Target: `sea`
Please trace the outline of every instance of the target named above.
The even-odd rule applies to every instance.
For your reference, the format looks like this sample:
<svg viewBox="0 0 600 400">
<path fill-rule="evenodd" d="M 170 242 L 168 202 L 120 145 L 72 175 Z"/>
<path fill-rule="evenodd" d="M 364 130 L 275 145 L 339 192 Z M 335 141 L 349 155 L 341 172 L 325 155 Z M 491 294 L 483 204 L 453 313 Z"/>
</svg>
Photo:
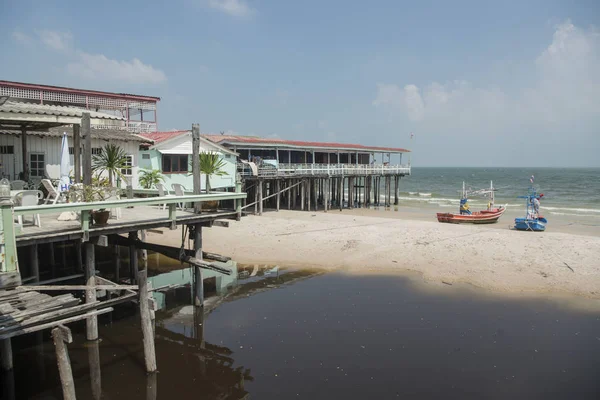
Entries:
<svg viewBox="0 0 600 400">
<path fill-rule="evenodd" d="M 546 215 L 574 216 L 600 219 L 600 168 L 504 168 L 412 167 L 411 176 L 401 179 L 399 205 L 404 206 L 446 208 L 458 208 L 463 181 L 467 187 L 473 190 L 489 188 L 492 181 L 495 189 L 495 205 L 506 205 L 509 210 L 521 208 L 525 211 L 525 199 L 519 199 L 518 196 L 526 195 L 531 185 L 530 180 L 532 175 L 536 191 L 545 194 L 541 201 L 541 210 Z M 469 202 L 472 209 L 485 208 L 489 201 L 487 197 L 470 197 Z"/>
</svg>

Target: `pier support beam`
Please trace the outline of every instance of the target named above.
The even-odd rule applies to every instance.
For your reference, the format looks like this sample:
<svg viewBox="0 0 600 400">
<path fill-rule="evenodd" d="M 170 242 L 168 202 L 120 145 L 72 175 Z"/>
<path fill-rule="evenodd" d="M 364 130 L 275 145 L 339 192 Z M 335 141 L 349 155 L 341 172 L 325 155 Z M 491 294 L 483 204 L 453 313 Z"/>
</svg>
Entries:
<svg viewBox="0 0 600 400">
<path fill-rule="evenodd" d="M 137 275 L 139 267 L 138 266 L 138 253 L 135 245 L 131 244 L 129 247 L 129 262 L 130 276 L 131 284 L 135 284 L 137 279 Z M 129 232 L 128 237 L 130 241 L 137 241 L 138 237 L 137 235 L 137 231 Z"/>
<path fill-rule="evenodd" d="M 98 342 L 93 342 L 88 347 L 88 360 L 90 372 L 92 400 L 101 400 L 102 396 L 101 373 L 100 361 L 99 344 Z"/>
<path fill-rule="evenodd" d="M 31 271 L 31 275 L 34 279 L 33 280 L 34 284 L 40 281 L 39 262 L 38 248 L 38 244 L 34 244 L 30 246 L 30 253 Z"/>
<path fill-rule="evenodd" d="M 400 176 L 394 176 L 395 185 L 394 186 L 395 191 L 394 192 L 394 205 L 398 205 L 399 201 L 399 186 Z"/>
<path fill-rule="evenodd" d="M 85 255 L 86 259 L 85 266 L 85 272 L 86 286 L 90 287 L 85 291 L 85 302 L 88 303 L 96 302 L 96 291 L 94 287 L 96 286 L 95 272 L 95 247 L 93 243 L 87 242 L 85 244 Z M 86 320 L 86 337 L 88 341 L 98 340 L 98 330 L 97 315 L 91 315 Z"/>
<path fill-rule="evenodd" d="M 203 307 L 204 296 L 202 271 L 199 266 L 194 266 L 194 305 L 197 307 Z M 195 258 L 201 261 L 203 256 L 202 251 L 202 224 L 196 224 L 193 229 L 194 233 L 194 242 Z"/>
<path fill-rule="evenodd" d="M 280 199 L 281 195 L 280 188 L 281 188 L 280 179 L 276 179 L 275 184 L 276 182 L 276 187 L 275 189 L 277 193 L 276 198 L 276 211 L 278 212 L 280 209 Z"/>
<path fill-rule="evenodd" d="M 52 336 L 55 348 L 58 367 L 63 393 L 63 400 L 76 400 L 75 389 L 71 365 L 68 353 L 66 343 L 72 343 L 72 335 L 70 329 L 64 326 L 60 325 L 52 330 Z"/>
<path fill-rule="evenodd" d="M 5 371 L 9 371 L 13 369 L 13 359 L 11 339 L 10 338 L 6 339 L 0 340 L 0 367 Z"/>
<path fill-rule="evenodd" d="M 263 211 L 263 190 L 264 182 L 263 180 L 259 180 L 258 183 L 258 202 L 259 200 L 258 207 L 258 215 L 262 215 Z"/>
<path fill-rule="evenodd" d="M 147 280 L 147 269 L 138 272 L 139 290 L 139 300 L 140 314 L 143 338 L 144 355 L 146 370 L 146 372 L 151 373 L 155 372 L 157 370 L 155 349 L 154 336 L 149 306 L 149 302 Z"/>
</svg>

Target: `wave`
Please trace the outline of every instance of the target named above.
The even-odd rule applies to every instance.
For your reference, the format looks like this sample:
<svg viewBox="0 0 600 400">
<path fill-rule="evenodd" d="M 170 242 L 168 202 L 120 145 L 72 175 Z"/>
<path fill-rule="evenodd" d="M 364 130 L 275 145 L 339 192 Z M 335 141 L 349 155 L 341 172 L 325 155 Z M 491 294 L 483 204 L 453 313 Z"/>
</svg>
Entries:
<svg viewBox="0 0 600 400">
<path fill-rule="evenodd" d="M 541 206 L 540 208 L 544 210 L 557 211 L 565 211 L 569 212 L 586 213 L 584 212 L 593 213 L 600 213 L 600 209 L 577 208 L 559 207 L 553 207 Z"/>
<path fill-rule="evenodd" d="M 426 197 L 431 197 L 432 195 L 432 193 L 418 193 L 419 196 Z"/>
<path fill-rule="evenodd" d="M 549 214 L 554 215 L 567 216 L 571 216 L 586 217 L 599 218 L 600 216 L 596 214 L 597 215 L 584 214 L 572 213 L 554 212 L 550 211 Z"/>
</svg>

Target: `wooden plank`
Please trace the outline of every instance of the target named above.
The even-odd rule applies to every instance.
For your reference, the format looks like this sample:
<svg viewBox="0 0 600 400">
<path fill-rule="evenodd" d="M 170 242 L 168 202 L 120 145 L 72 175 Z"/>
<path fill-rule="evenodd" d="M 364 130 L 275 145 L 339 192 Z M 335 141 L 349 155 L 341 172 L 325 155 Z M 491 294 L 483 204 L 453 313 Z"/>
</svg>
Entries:
<svg viewBox="0 0 600 400">
<path fill-rule="evenodd" d="M 222 227 L 228 228 L 229 226 L 229 221 L 226 221 L 217 220 L 213 221 L 213 226 Z"/>
<path fill-rule="evenodd" d="M 28 286 L 30 285 L 22 287 L 24 291 L 48 291 L 83 290 L 89 290 L 91 286 L 83 285 L 44 285 Z M 93 286 L 95 290 L 137 290 L 139 285 L 118 285 L 95 285 Z"/>
<path fill-rule="evenodd" d="M 67 318 L 38 325 L 25 328 L 19 330 L 15 330 L 8 333 L 4 333 L 0 334 L 0 340 L 7 338 L 9 338 L 39 331 L 53 327 L 62 324 L 70 323 L 103 314 L 113 311 L 113 308 L 110 307 L 99 310 L 91 311 L 84 314 L 79 315 Z"/>
<path fill-rule="evenodd" d="M 0 289 L 6 289 L 15 287 L 21 285 L 21 281 L 20 274 L 17 270 L 16 272 L 10 272 L 0 273 Z"/>
</svg>

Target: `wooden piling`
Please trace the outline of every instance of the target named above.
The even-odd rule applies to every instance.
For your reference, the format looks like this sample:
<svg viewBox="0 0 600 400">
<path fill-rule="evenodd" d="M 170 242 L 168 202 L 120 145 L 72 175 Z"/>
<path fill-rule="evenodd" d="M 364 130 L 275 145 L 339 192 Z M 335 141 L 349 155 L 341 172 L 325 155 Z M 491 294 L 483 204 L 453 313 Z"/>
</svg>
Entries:
<svg viewBox="0 0 600 400">
<path fill-rule="evenodd" d="M 85 244 L 85 254 L 86 258 L 85 267 L 85 272 L 86 286 L 90 288 L 85 291 L 85 302 L 88 303 L 96 302 L 96 290 L 94 287 L 96 286 L 95 269 L 95 247 L 93 243 L 87 242 Z M 97 316 L 93 315 L 86 318 L 86 338 L 90 341 L 98 339 L 98 331 Z"/>
<path fill-rule="evenodd" d="M 145 360 L 146 372 L 151 373 L 155 372 L 157 370 L 154 338 L 153 335 L 152 322 L 150 314 L 148 292 L 147 271 L 146 269 L 138 272 L 139 292 L 139 300 L 140 314 L 143 338 L 144 356 Z"/>
<path fill-rule="evenodd" d="M 138 264 L 138 254 L 135 245 L 131 244 L 129 246 L 129 272 L 131 284 L 135 284 L 136 282 L 138 270 L 139 269 Z M 128 235 L 129 241 L 137 241 L 138 236 L 137 235 L 137 231 L 131 231 Z"/>
<path fill-rule="evenodd" d="M 263 190 L 264 182 L 262 179 L 258 181 L 258 188 L 259 204 L 259 208 L 258 215 L 262 215 L 263 211 Z"/>
<path fill-rule="evenodd" d="M 202 271 L 199 266 L 194 266 L 194 305 L 197 307 L 203 307 L 204 294 L 203 289 L 203 282 Z M 194 233 L 194 242 L 195 258 L 201 260 L 203 256 L 202 251 L 202 224 L 196 224 L 193 229 Z"/>
<path fill-rule="evenodd" d="M 74 161 L 74 177 L 75 183 L 81 183 L 81 157 L 80 153 L 81 149 L 80 132 L 80 124 L 73 124 L 73 145 L 74 153 L 73 151 Z"/>
<path fill-rule="evenodd" d="M 92 166 L 91 162 L 92 158 L 91 137 L 90 112 L 83 112 L 81 122 L 81 135 L 83 139 L 83 183 L 86 185 L 92 185 Z"/>
<path fill-rule="evenodd" d="M 300 187 L 300 207 L 301 211 L 304 211 L 305 199 L 305 193 L 306 189 L 305 188 L 306 184 L 306 180 L 303 179 L 301 184 Z"/>
<path fill-rule="evenodd" d="M 13 359 L 11 339 L 7 337 L 7 339 L 0 340 L 0 364 L 1 368 L 5 371 L 9 371 L 13 369 Z"/>
<path fill-rule="evenodd" d="M 328 200 L 329 194 L 328 192 L 329 188 L 329 178 L 323 180 L 323 198 L 324 212 L 327 212 L 328 208 L 328 204 L 329 198 Z"/>
<path fill-rule="evenodd" d="M 395 176 L 394 179 L 395 183 L 394 194 L 394 205 L 398 205 L 399 203 L 399 184 L 400 176 Z"/>
<path fill-rule="evenodd" d="M 31 276 L 35 279 L 32 281 L 36 283 L 40 281 L 39 262 L 38 248 L 38 244 L 34 244 L 29 247 L 31 248 L 30 253 Z"/>
<path fill-rule="evenodd" d="M 75 260 L 77 271 L 81 273 L 85 269 L 83 268 L 82 253 L 82 242 L 79 240 L 75 240 L 74 243 Z"/>
<path fill-rule="evenodd" d="M 87 346 L 88 352 L 88 360 L 90 373 L 92 400 L 101 400 L 102 396 L 101 373 L 100 361 L 99 346 L 99 342 L 93 342 Z"/>
<path fill-rule="evenodd" d="M 343 209 L 343 205 L 345 196 L 344 189 L 344 177 L 342 177 L 340 178 L 339 187 L 339 208 L 341 212 Z"/>
<path fill-rule="evenodd" d="M 115 244 L 113 247 L 113 252 L 114 274 L 114 282 L 118 284 L 120 281 L 120 268 L 121 264 L 120 255 L 120 246 Z"/>
<path fill-rule="evenodd" d="M 64 326 L 60 325 L 51 331 L 56 353 L 56 355 L 59 372 L 63 393 L 63 400 L 76 400 L 75 388 L 72 371 L 66 343 L 72 343 L 72 335 L 70 329 Z"/>
<path fill-rule="evenodd" d="M 275 179 L 276 187 L 275 189 L 277 193 L 276 198 L 276 211 L 278 212 L 280 209 L 280 198 L 281 194 L 280 189 L 281 187 L 279 178 Z"/>
</svg>

